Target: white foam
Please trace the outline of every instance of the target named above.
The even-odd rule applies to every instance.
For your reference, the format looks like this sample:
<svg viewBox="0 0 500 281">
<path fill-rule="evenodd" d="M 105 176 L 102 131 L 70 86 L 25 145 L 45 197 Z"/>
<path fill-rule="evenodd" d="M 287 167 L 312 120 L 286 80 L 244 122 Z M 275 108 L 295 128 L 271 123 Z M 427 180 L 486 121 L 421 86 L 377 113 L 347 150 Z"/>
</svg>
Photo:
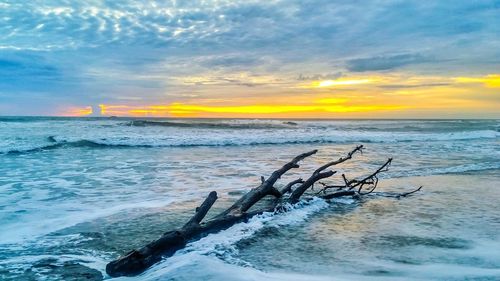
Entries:
<svg viewBox="0 0 500 281">
<path fill-rule="evenodd" d="M 175 255 L 156 265 L 138 277 L 132 279 L 141 280 L 160 280 L 162 276 L 168 276 L 168 273 L 190 264 L 194 257 L 205 256 L 210 256 L 220 258 L 228 263 L 237 265 L 250 266 L 247 262 L 238 259 L 233 256 L 238 252 L 235 246 L 237 242 L 252 236 L 257 232 L 265 227 L 276 227 L 296 224 L 305 220 L 311 215 L 329 206 L 327 202 L 319 198 L 314 198 L 306 202 L 302 201 L 294 205 L 290 205 L 286 206 L 286 212 L 280 212 L 276 213 L 268 212 L 253 217 L 247 222 L 237 224 L 227 229 L 214 234 L 211 234 L 195 242 L 189 244 L 183 249 L 178 251 Z"/>
<path fill-rule="evenodd" d="M 192 252 L 181 257 L 183 258 L 176 257 L 172 258 L 169 262 L 151 269 L 148 273 L 137 277 L 124 277 L 113 279 L 118 281 L 135 280 L 145 281 L 174 280 L 220 280 L 243 281 L 259 281 L 263 280 L 286 281 L 300 281 L 304 280 L 319 281 L 339 281 L 348 279 L 335 278 L 330 276 L 317 276 L 301 274 L 275 272 L 269 273 L 265 272 L 249 267 L 243 267 L 231 264 L 225 263 L 215 258 L 205 256 Z"/>
<path fill-rule="evenodd" d="M 326 275 L 324 269 L 315 274 L 296 273 L 286 269 L 267 272 L 246 266 L 225 262 L 212 256 L 203 254 L 195 251 L 191 251 L 172 257 L 153 267 L 142 275 L 135 277 L 125 277 L 114 279 L 118 281 L 135 280 L 145 281 L 162 280 L 206 280 L 256 281 L 265 280 L 286 281 L 291 280 L 332 281 L 355 280 L 406 280 L 410 281 L 464 279 L 462 278 L 495 280 L 500 274 L 500 269 L 496 267 L 485 267 L 468 265 L 433 262 L 421 264 L 406 264 L 375 258 L 354 260 L 352 266 L 339 265 L 334 263 L 326 271 L 331 273 Z M 459 255 L 477 258 L 488 258 L 498 265 L 498 242 L 482 241 L 485 243 L 464 252 L 458 252 Z M 378 269 L 389 274 L 370 273 L 369 269 Z M 456 255 L 457 251 L 449 250 L 451 255 Z M 354 270 L 358 268 L 358 273 Z"/>
<path fill-rule="evenodd" d="M 211 234 L 195 242 L 188 244 L 186 248 L 176 253 L 180 255 L 193 251 L 199 254 L 222 256 L 231 260 L 231 254 L 237 251 L 233 244 L 243 239 L 250 237 L 260 230 L 265 227 L 276 227 L 286 225 L 292 225 L 303 221 L 312 214 L 328 206 L 327 202 L 318 198 L 313 198 L 311 201 L 298 203 L 293 206 L 289 205 L 286 212 L 274 213 L 268 212 L 255 216 L 245 223 L 240 223 L 233 226 L 226 230 L 215 234 Z"/>
<path fill-rule="evenodd" d="M 102 276 L 106 276 L 106 273 L 104 269 L 107 263 L 109 258 L 108 256 L 104 256 L 100 253 L 94 251 L 84 255 L 69 254 L 57 255 L 26 255 L 14 257 L 0 261 L 0 265 L 12 271 L 21 271 L 30 270 L 33 268 L 33 264 L 43 260 L 49 259 L 55 261 L 50 265 L 61 266 L 66 262 L 72 261 L 73 262 L 77 262 L 87 267 L 101 272 Z"/>
<path fill-rule="evenodd" d="M 375 132 L 328 130 L 292 129 L 274 130 L 256 130 L 250 133 L 245 130 L 208 130 L 203 132 L 203 138 L 199 138 L 199 130 L 172 130 L 168 129 L 164 132 L 160 129 L 151 132 L 150 128 L 141 128 L 140 132 L 130 131 L 125 134 L 106 134 L 98 137 L 94 135 L 74 136 L 56 136 L 55 139 L 60 142 L 75 142 L 83 140 L 87 140 L 98 144 L 116 146 L 151 146 L 155 147 L 184 146 L 219 146 L 273 144 L 306 143 L 334 143 L 357 142 L 392 143 L 414 141 L 440 141 L 486 139 L 494 139 L 500 137 L 500 133 L 492 130 L 471 131 L 467 132 L 437 133 L 393 132 Z"/>
<path fill-rule="evenodd" d="M 124 126 L 124 121 L 105 120 L 101 121 L 56 121 L 17 123 L 13 122 L 1 124 L 0 147 L 0 153 L 5 153 L 11 151 L 28 151 L 63 144 L 77 144 L 85 141 L 96 144 L 114 146 L 142 146 L 165 147 L 192 146 L 220 146 L 243 145 L 308 143 L 335 143 L 358 142 L 391 143 L 421 141 L 448 141 L 486 139 L 495 139 L 500 137 L 500 132 L 494 130 L 487 126 L 473 130 L 468 129 L 463 131 L 458 128 L 450 132 L 438 132 L 430 130 L 414 131 L 391 130 L 392 127 L 380 122 L 364 122 L 373 126 L 382 126 L 380 130 L 365 130 L 361 121 L 348 123 L 323 121 L 319 122 L 298 122 L 296 126 L 287 125 L 282 127 L 277 127 L 278 124 L 284 125 L 282 121 L 272 120 L 227 120 L 211 122 L 218 125 L 231 124 L 237 124 L 260 125 L 255 128 L 242 129 L 194 127 L 170 127 L 152 126 L 142 127 Z M 391 120 L 393 126 L 398 123 Z M 189 121 L 175 121 L 185 123 Z M 203 134 L 203 138 L 198 137 Z"/>
<path fill-rule="evenodd" d="M 123 204 L 119 204 L 111 207 L 95 209 L 90 206 L 61 205 L 57 205 L 55 210 L 49 214 L 49 210 L 45 210 L 45 214 L 35 214 L 22 220 L 4 224 L 0 233 L 0 244 L 7 244 L 20 243 L 24 241 L 36 240 L 41 236 L 85 222 L 112 215 L 123 211 L 132 209 L 165 207 L 174 201 L 173 200 L 163 199 L 154 201 L 132 202 Z M 76 207 L 81 208 L 76 211 Z M 73 210 L 69 210 L 73 207 Z"/>
</svg>

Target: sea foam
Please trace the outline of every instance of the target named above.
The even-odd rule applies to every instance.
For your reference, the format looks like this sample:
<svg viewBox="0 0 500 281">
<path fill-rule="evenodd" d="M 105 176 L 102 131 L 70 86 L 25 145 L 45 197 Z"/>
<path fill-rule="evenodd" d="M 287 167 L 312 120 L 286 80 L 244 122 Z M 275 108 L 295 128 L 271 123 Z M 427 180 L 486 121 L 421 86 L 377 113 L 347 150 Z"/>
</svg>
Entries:
<svg viewBox="0 0 500 281">
<path fill-rule="evenodd" d="M 331 130 L 330 131 L 288 130 L 275 131 L 269 130 L 259 130 L 252 132 L 245 130 L 220 130 L 194 131 L 188 130 L 179 132 L 178 130 L 150 131 L 146 130 L 142 131 L 117 132 L 113 131 L 99 131 L 94 134 L 87 132 L 49 135 L 43 138 L 34 138 L 30 140 L 16 139 L 18 140 L 6 139 L 0 142 L 0 153 L 22 153 L 43 151 L 64 148 L 91 148 L 150 147 L 185 147 L 208 146 L 245 146 L 268 145 L 301 144 L 316 144 L 337 143 L 341 144 L 350 142 L 369 143 L 387 143 L 410 142 L 439 141 L 461 141 L 483 139 L 496 139 L 500 137 L 500 132 L 485 130 L 462 132 L 440 133 L 390 132 L 369 132 L 357 131 L 351 132 Z"/>
</svg>

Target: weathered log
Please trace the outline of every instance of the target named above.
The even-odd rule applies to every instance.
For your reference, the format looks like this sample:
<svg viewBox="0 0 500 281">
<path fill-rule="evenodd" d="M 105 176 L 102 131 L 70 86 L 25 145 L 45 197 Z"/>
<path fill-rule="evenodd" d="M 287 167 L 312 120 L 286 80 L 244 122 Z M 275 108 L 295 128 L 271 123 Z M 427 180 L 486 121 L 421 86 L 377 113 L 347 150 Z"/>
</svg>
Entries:
<svg viewBox="0 0 500 281">
<path fill-rule="evenodd" d="M 160 238 L 109 263 L 106 267 L 106 271 L 111 277 L 126 276 L 133 276 L 139 274 L 163 258 L 171 256 L 178 250 L 183 248 L 189 243 L 209 234 L 228 228 L 237 223 L 245 221 L 258 214 L 279 210 L 286 211 L 286 208 L 279 208 L 284 203 L 297 203 L 302 195 L 317 182 L 322 179 L 330 177 L 336 173 L 335 171 L 324 171 L 330 167 L 340 164 L 352 158 L 356 152 L 362 152 L 363 146 L 361 145 L 355 148 L 344 157 L 326 164 L 315 170 L 307 180 L 299 179 L 292 181 L 279 190 L 274 185 L 281 176 L 291 169 L 299 167 L 298 162 L 316 153 L 317 149 L 299 155 L 272 173 L 268 179 L 261 177 L 261 184 L 244 195 L 230 207 L 206 222 L 201 222 L 217 199 L 216 191 L 212 191 L 196 211 L 194 215 L 183 227 L 164 233 Z M 345 185 L 335 185 L 337 192 L 326 194 L 327 190 L 332 187 L 325 184 L 320 197 L 324 199 L 330 199 L 344 196 L 363 195 L 372 192 L 376 187 L 378 180 L 377 174 L 386 170 L 393 159 L 389 160 L 373 173 L 361 180 L 349 180 L 342 174 Z M 277 198 L 261 209 L 249 211 L 251 207 L 268 195 Z M 361 192 L 364 185 L 374 186 L 367 192 Z M 420 190 L 418 190 L 399 195 L 403 197 Z M 295 189 L 291 189 L 296 185 L 299 185 Z M 284 195 L 290 193 L 289 197 Z"/>
<path fill-rule="evenodd" d="M 106 267 L 106 271 L 111 277 L 124 276 L 133 276 L 139 274 L 163 257 L 167 257 L 172 255 L 178 250 L 184 247 L 189 241 L 194 240 L 203 236 L 229 227 L 238 222 L 244 221 L 257 214 L 267 211 L 272 211 L 275 207 L 277 202 L 273 205 L 263 209 L 251 212 L 247 212 L 252 206 L 264 197 L 268 195 L 272 195 L 276 197 L 280 197 L 294 185 L 292 184 L 280 191 L 274 187 L 275 182 L 284 174 L 291 169 L 299 167 L 298 162 L 316 153 L 317 149 L 312 151 L 305 153 L 299 155 L 271 174 L 267 180 L 263 180 L 260 186 L 251 190 L 229 208 L 209 221 L 201 224 L 200 223 L 217 198 L 215 191 L 211 192 L 207 198 L 197 210 L 196 214 L 181 228 L 176 230 L 167 232 L 160 238 L 137 250 L 134 250 L 116 260 L 109 263 Z"/>
<path fill-rule="evenodd" d="M 124 256 L 107 264 L 106 271 L 111 277 L 122 276 L 131 276 L 139 274 L 152 265 L 160 260 L 164 256 L 169 256 L 175 253 L 175 251 L 184 247 L 190 239 L 194 237 L 202 231 L 200 223 L 217 199 L 217 193 L 213 190 L 201 205 L 196 210 L 195 214 L 182 228 L 172 231 L 166 232 L 162 237 L 139 249 L 131 251 Z"/>
</svg>

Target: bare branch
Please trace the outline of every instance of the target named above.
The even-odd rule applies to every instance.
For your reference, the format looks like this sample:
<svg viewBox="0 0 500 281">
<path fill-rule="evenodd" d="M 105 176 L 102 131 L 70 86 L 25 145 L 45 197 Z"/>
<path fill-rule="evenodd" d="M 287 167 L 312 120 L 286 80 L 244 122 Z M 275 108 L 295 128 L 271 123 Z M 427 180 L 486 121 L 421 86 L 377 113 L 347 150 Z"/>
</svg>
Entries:
<svg viewBox="0 0 500 281">
<path fill-rule="evenodd" d="M 280 192 L 283 195 L 291 191 L 292 187 L 297 184 L 299 183 L 303 183 L 304 182 L 302 178 L 300 178 L 298 179 L 288 183 L 289 184 L 285 185 Z"/>
<path fill-rule="evenodd" d="M 289 199 L 290 203 L 294 203 L 298 202 L 299 198 L 303 195 L 305 191 L 313 186 L 315 182 L 321 179 L 329 177 L 336 173 L 336 171 L 332 171 L 322 172 L 326 169 L 330 167 L 344 162 L 352 158 L 353 155 L 357 152 L 361 152 L 363 148 L 363 145 L 359 145 L 351 151 L 344 157 L 342 157 L 335 161 L 330 162 L 320 167 L 314 171 L 310 178 L 306 180 L 303 184 L 296 188 L 292 193 Z"/>
<path fill-rule="evenodd" d="M 305 158 L 315 154 L 318 150 L 314 150 L 301 154 L 297 156 L 289 162 L 279 169 L 273 172 L 271 176 L 266 180 L 258 187 L 251 190 L 243 196 L 228 209 L 218 216 L 225 216 L 231 214 L 241 214 L 245 212 L 249 209 L 256 203 L 260 200 L 267 195 L 272 195 L 276 196 L 281 193 L 275 191 L 274 185 L 277 180 L 284 174 L 291 169 L 299 167 L 298 162 Z"/>
<path fill-rule="evenodd" d="M 271 195 L 277 198 L 283 197 L 282 196 L 283 194 L 277 189 L 274 187 L 272 187 L 269 193 L 269 195 Z"/>
<path fill-rule="evenodd" d="M 349 190 L 351 190 L 357 187 L 358 187 L 358 194 L 363 195 L 369 194 L 370 193 L 374 191 L 378 183 L 378 179 L 377 175 L 381 172 L 387 171 L 392 161 L 392 158 L 389 158 L 385 163 L 374 172 L 360 180 L 356 180 L 354 184 L 352 184 L 353 180 L 349 182 Z M 372 188 L 366 193 L 361 193 L 363 186 L 368 184 L 372 186 Z"/>
<path fill-rule="evenodd" d="M 412 194 L 417 192 L 421 190 L 423 186 L 420 186 L 420 187 L 412 191 L 404 193 L 398 195 L 398 198 L 403 197 L 405 197 Z"/>
<path fill-rule="evenodd" d="M 213 191 L 209 193 L 209 194 L 202 204 L 198 207 L 196 208 L 196 212 L 194 216 L 186 223 L 184 227 L 191 227 L 194 225 L 199 225 L 210 209 L 217 199 L 217 195 L 216 191 Z"/>
<path fill-rule="evenodd" d="M 350 187 L 350 183 L 347 179 L 345 175 L 346 174 L 342 174 L 342 177 L 345 183 L 346 188 L 347 187 Z"/>
<path fill-rule="evenodd" d="M 292 192 L 289 199 L 290 203 L 296 203 L 304 193 L 307 189 L 308 189 L 317 181 L 331 176 L 337 172 L 335 171 L 326 171 L 328 172 L 324 172 L 314 173 L 303 183 L 294 190 Z"/>
<path fill-rule="evenodd" d="M 332 166 L 337 165 L 346 161 L 353 158 L 351 157 L 357 152 L 362 152 L 363 146 L 364 145 L 360 145 L 356 147 L 352 150 L 352 151 L 348 153 L 346 157 L 342 157 L 337 160 L 330 162 L 320 167 L 314 171 L 314 173 L 318 173 Z"/>
<path fill-rule="evenodd" d="M 325 199 L 331 199 L 346 196 L 352 196 L 356 194 L 356 192 L 354 191 L 340 191 L 338 192 L 332 193 L 321 196 L 320 197 L 320 198 Z"/>
<path fill-rule="evenodd" d="M 291 169 L 299 167 L 298 162 L 316 153 L 316 150 L 301 154 L 272 173 L 268 180 L 261 176 L 261 184 L 244 195 L 229 208 L 209 220 L 202 222 L 205 217 L 217 199 L 217 193 L 213 190 L 197 209 L 194 215 L 184 226 L 164 233 L 161 237 L 138 249 L 131 251 L 106 265 L 106 271 L 111 277 L 124 276 L 133 276 L 139 274 L 155 263 L 166 257 L 174 255 L 176 251 L 183 248 L 191 241 L 197 240 L 204 236 L 230 227 L 235 224 L 249 219 L 254 216 L 263 212 L 279 210 L 281 205 L 282 211 L 288 210 L 280 203 L 296 203 L 303 194 L 317 182 L 322 185 L 321 198 L 330 199 L 344 196 L 365 195 L 374 191 L 379 181 L 378 174 L 387 170 L 393 158 L 389 158 L 381 167 L 371 174 L 359 180 L 348 180 L 345 175 L 342 175 L 345 185 L 327 185 L 319 180 L 330 177 L 336 173 L 335 171 L 325 171 L 330 167 L 351 159 L 356 152 L 362 152 L 363 146 L 358 146 L 344 157 L 328 163 L 315 170 L 307 180 L 298 179 L 290 182 L 280 190 L 274 187 L 277 180 L 284 174 Z M 284 193 L 292 192 L 289 198 L 273 201 L 257 210 L 248 210 L 268 194 L 282 199 Z M 390 196 L 399 198 L 408 196 L 420 190 L 422 186 L 417 189 L 409 192 L 394 195 L 388 194 Z M 337 188 L 337 191 L 328 194 L 324 191 L 330 188 Z M 293 191 L 291 187 L 298 185 Z"/>
</svg>

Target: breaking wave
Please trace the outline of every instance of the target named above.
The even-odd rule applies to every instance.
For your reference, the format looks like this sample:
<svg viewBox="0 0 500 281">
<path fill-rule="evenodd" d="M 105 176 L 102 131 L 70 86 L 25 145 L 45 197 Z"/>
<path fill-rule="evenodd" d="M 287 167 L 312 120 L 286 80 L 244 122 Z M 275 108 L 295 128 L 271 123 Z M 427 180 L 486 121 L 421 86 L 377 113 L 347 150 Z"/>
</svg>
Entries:
<svg viewBox="0 0 500 281">
<path fill-rule="evenodd" d="M 174 132 L 164 135 L 158 132 L 141 134 L 130 134 L 124 135 L 108 134 L 111 136 L 98 138 L 83 136 L 83 138 L 59 136 L 50 136 L 39 142 L 21 145 L 11 144 L 0 148 L 0 153 L 9 154 L 32 152 L 72 147 L 100 148 L 105 147 L 182 147 L 205 146 L 229 146 L 262 145 L 305 144 L 340 143 L 356 142 L 361 143 L 388 143 L 430 141 L 455 141 L 485 139 L 495 139 L 500 137 L 500 133 L 492 130 L 446 133 L 404 133 L 382 132 L 349 132 L 332 130 L 328 132 L 292 130 L 246 132 L 238 133 L 231 131 L 223 133 L 217 130 L 200 135 L 195 133 L 189 134 Z"/>
<path fill-rule="evenodd" d="M 104 144 L 88 140 L 82 140 L 71 142 L 60 142 L 50 141 L 52 137 L 48 137 L 49 142 L 53 143 L 51 144 L 43 145 L 38 147 L 20 148 L 16 148 L 2 152 L 5 154 L 17 154 L 50 150 L 67 147 L 87 147 L 91 148 L 100 147 L 117 146 L 115 145 Z"/>
<path fill-rule="evenodd" d="M 128 126 L 139 127 L 146 127 L 151 126 L 162 127 L 185 128 L 196 128 L 219 129 L 267 129 L 288 128 L 297 125 L 297 123 L 291 121 L 287 121 L 281 122 L 280 121 L 264 123 L 262 122 L 250 122 L 246 119 L 245 122 L 235 122 L 238 120 L 232 120 L 232 122 L 185 122 L 163 121 L 141 120 L 133 120 L 124 124 Z"/>
</svg>

